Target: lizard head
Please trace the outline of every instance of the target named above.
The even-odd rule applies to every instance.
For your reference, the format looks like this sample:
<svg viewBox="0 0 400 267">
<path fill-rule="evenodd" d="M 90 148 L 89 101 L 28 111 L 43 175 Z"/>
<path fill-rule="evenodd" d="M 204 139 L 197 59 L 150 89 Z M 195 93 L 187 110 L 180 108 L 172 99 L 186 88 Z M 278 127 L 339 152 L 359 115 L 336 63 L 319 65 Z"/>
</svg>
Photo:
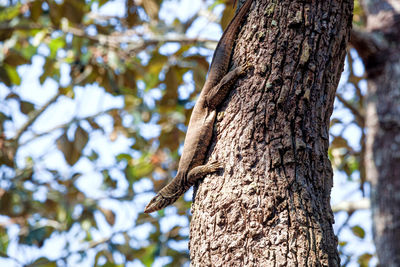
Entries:
<svg viewBox="0 0 400 267">
<path fill-rule="evenodd" d="M 161 209 L 165 207 L 171 203 L 168 198 L 163 197 L 161 194 L 157 194 L 156 196 L 151 199 L 151 200 L 146 206 L 144 210 L 145 213 L 150 213 Z"/>
</svg>

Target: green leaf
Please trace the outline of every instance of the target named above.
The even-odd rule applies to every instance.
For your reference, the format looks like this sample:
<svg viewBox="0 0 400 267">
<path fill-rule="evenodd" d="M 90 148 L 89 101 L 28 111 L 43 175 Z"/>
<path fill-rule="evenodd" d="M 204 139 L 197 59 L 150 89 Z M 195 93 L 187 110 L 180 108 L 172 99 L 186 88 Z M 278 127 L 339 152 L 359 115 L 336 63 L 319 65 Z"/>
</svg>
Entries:
<svg viewBox="0 0 400 267">
<path fill-rule="evenodd" d="M 112 179 L 108 170 L 104 170 L 102 171 L 103 177 L 103 186 L 105 190 L 110 189 L 116 189 L 118 184 L 116 180 Z"/>
<path fill-rule="evenodd" d="M 4 41 L 10 38 L 12 35 L 14 31 L 14 29 L 12 28 L 5 28 L 7 29 L 0 30 L 0 41 Z"/>
<path fill-rule="evenodd" d="M 76 161 L 76 160 L 71 158 L 71 152 L 72 148 L 71 143 L 68 139 L 68 138 L 65 132 L 64 134 L 59 137 L 56 141 L 58 149 L 63 153 L 64 157 L 68 164 L 73 165 Z"/>
<path fill-rule="evenodd" d="M 8 76 L 12 85 L 20 85 L 21 83 L 21 79 L 15 67 L 10 66 L 6 64 L 4 64 L 4 66 L 8 74 Z"/>
<path fill-rule="evenodd" d="M 95 259 L 94 266 L 111 267 L 117 267 L 121 266 L 122 267 L 124 265 L 118 265 L 113 262 L 114 260 L 112 255 L 110 251 L 106 250 L 101 250 L 96 254 Z M 101 257 L 105 257 L 106 259 L 106 260 L 105 264 L 101 265 L 98 264 L 98 262 Z"/>
<path fill-rule="evenodd" d="M 365 233 L 364 229 L 359 226 L 353 226 L 351 229 L 353 233 L 353 234 L 362 239 L 365 237 Z"/>
<path fill-rule="evenodd" d="M 94 161 L 98 159 L 99 158 L 99 154 L 94 150 L 92 150 L 90 155 L 86 157 L 90 160 L 93 161 Z"/>
<path fill-rule="evenodd" d="M 1 112 L 0 113 L 0 132 L 3 132 L 4 130 L 4 128 L 3 123 L 7 120 L 11 120 L 11 117 Z M 4 161 L 4 158 L 3 159 Z"/>
<path fill-rule="evenodd" d="M 349 146 L 347 140 L 340 136 L 335 136 L 331 144 L 331 148 L 349 148 Z"/>
<path fill-rule="evenodd" d="M 41 76 L 39 78 L 40 83 L 43 85 L 43 84 L 47 78 L 52 76 L 54 72 L 54 64 L 55 64 L 54 60 L 50 59 L 51 58 L 46 58 L 46 59 L 45 63 L 43 67 L 43 72 Z"/>
<path fill-rule="evenodd" d="M 115 224 L 115 214 L 112 210 L 104 208 L 99 207 L 100 212 L 102 212 L 108 224 L 112 225 L 111 226 Z"/>
<path fill-rule="evenodd" d="M 69 0 L 63 2 L 62 7 L 63 16 L 67 18 L 69 21 L 75 24 L 80 24 L 82 21 L 84 14 L 86 10 L 87 9 L 85 4 L 84 1 L 76 0 Z"/>
<path fill-rule="evenodd" d="M 154 167 L 149 158 L 147 155 L 143 155 L 142 157 L 136 160 L 132 160 L 128 162 L 128 166 L 126 167 L 125 172 L 127 178 L 131 185 L 131 183 L 132 183 L 140 178 L 147 176 L 153 172 L 154 168 Z"/>
<path fill-rule="evenodd" d="M 158 76 L 160 72 L 165 66 L 165 65 L 168 61 L 168 57 L 160 54 L 157 52 L 155 52 L 152 56 L 147 66 L 146 70 L 146 74 L 150 75 L 158 80 Z M 154 88 L 154 81 L 151 79 L 145 79 L 148 81 L 152 81 L 151 85 L 146 82 L 147 88 L 147 89 Z"/>
<path fill-rule="evenodd" d="M 75 132 L 74 139 L 73 143 L 69 140 L 65 132 L 57 140 L 57 146 L 62 152 L 67 163 L 72 166 L 73 165 L 78 161 L 82 154 L 82 150 L 86 145 L 88 143 L 89 137 L 88 133 L 82 128 L 78 126 Z"/>
<path fill-rule="evenodd" d="M 348 165 L 351 172 L 352 173 L 359 170 L 359 163 L 358 158 L 354 156 L 350 156 L 347 160 L 347 165 Z"/>
<path fill-rule="evenodd" d="M 17 3 L 16 5 L 12 5 L 5 7 L 1 7 L 0 10 L 0 21 L 5 21 L 10 20 L 14 18 L 20 14 L 21 4 L 22 3 Z"/>
<path fill-rule="evenodd" d="M 89 138 L 89 136 L 87 132 L 82 128 L 79 126 L 78 126 L 75 132 L 74 141 L 74 149 L 75 149 L 80 152 L 82 151 L 88 142 Z"/>
<path fill-rule="evenodd" d="M 152 167 L 150 164 L 146 165 L 142 164 L 134 166 L 127 166 L 126 170 L 125 171 L 126 176 L 130 183 L 131 184 L 141 178 L 142 178 L 151 173 L 152 169 Z"/>
<path fill-rule="evenodd" d="M 15 49 L 10 49 L 7 53 L 5 58 L 4 61 L 6 63 L 10 66 L 12 67 L 16 67 L 20 65 L 27 64 L 30 62 L 30 61 L 17 51 L 13 50 Z"/>
<path fill-rule="evenodd" d="M 61 37 L 53 39 L 49 42 L 48 46 L 50 50 L 50 58 L 55 58 L 57 53 L 60 49 L 64 48 L 66 44 L 65 41 L 64 36 Z M 54 62 L 53 63 L 54 65 Z"/>
<path fill-rule="evenodd" d="M 9 237 L 5 228 L 1 227 L 0 230 L 0 257 L 8 257 L 7 252 L 8 247 L 9 243 Z"/>
<path fill-rule="evenodd" d="M 157 250 L 157 246 L 154 244 L 143 249 L 141 254 L 139 257 L 144 265 L 150 267 L 154 262 L 155 257 L 154 256 Z"/>
<path fill-rule="evenodd" d="M 223 15 L 222 13 L 221 23 L 222 29 L 226 29 L 227 26 L 232 19 L 235 13 L 235 11 L 232 5 L 228 5 L 224 10 Z"/>
<path fill-rule="evenodd" d="M 65 87 L 60 87 L 59 90 L 60 93 L 70 98 L 74 98 L 75 94 L 72 86 L 69 86 Z"/>
<path fill-rule="evenodd" d="M 30 102 L 24 101 L 20 101 L 20 109 L 23 114 L 27 115 L 32 111 L 34 110 L 34 104 L 33 104 Z"/>
<path fill-rule="evenodd" d="M 30 59 L 35 55 L 37 50 L 37 46 L 31 45 L 32 44 L 29 44 L 25 45 L 20 53 L 25 59 Z"/>
<path fill-rule="evenodd" d="M 73 143 L 69 141 L 68 137 L 67 136 L 65 132 L 64 134 L 59 137 L 56 142 L 57 144 L 58 149 L 63 153 L 64 157 L 68 164 L 72 166 L 73 165 L 79 160 L 80 156 L 80 154 L 76 154 L 74 150 Z"/>
<path fill-rule="evenodd" d="M 125 1 L 126 5 L 126 21 L 129 27 L 132 27 L 140 23 L 140 18 L 138 14 L 138 10 L 137 5 L 134 1 L 130 0 L 131 1 Z"/>
<path fill-rule="evenodd" d="M 49 5 L 50 17 L 51 20 L 53 24 L 57 27 L 59 26 L 61 18 L 62 18 L 62 7 L 59 5 L 54 1 L 47 1 L 48 5 Z"/>
<path fill-rule="evenodd" d="M 37 260 L 30 264 L 24 266 L 31 267 L 57 267 L 57 266 L 56 262 L 51 261 L 47 258 L 45 257 L 41 257 L 37 259 Z"/>
<path fill-rule="evenodd" d="M 181 73 L 179 72 L 180 68 L 176 67 L 170 67 L 167 73 L 166 74 L 165 81 L 166 89 L 162 99 L 160 103 L 163 106 L 171 106 L 175 107 L 177 105 L 178 97 L 178 86 L 183 82 Z"/>
<path fill-rule="evenodd" d="M 370 261 L 373 256 L 374 255 L 372 255 L 368 253 L 363 253 L 365 254 L 360 255 L 357 261 L 358 262 L 360 267 L 368 267 Z"/>
<path fill-rule="evenodd" d="M 116 160 L 119 162 L 124 161 L 129 162 L 132 158 L 132 156 L 130 154 L 122 153 L 118 155 L 117 154 Z"/>
<path fill-rule="evenodd" d="M 25 236 L 20 236 L 20 241 L 22 244 L 33 245 L 40 247 L 43 245 L 45 240 L 49 237 L 54 230 L 54 228 L 48 226 L 44 226 L 42 227 L 34 228 L 30 228 L 28 234 Z"/>
<path fill-rule="evenodd" d="M 107 3 L 108 0 L 98 0 L 99 6 L 100 7 L 106 3 Z"/>
<path fill-rule="evenodd" d="M 2 66 L 0 66 L 0 81 L 4 83 L 6 86 L 10 87 L 11 85 L 11 80 L 6 69 Z"/>
<path fill-rule="evenodd" d="M 30 18 L 33 20 L 31 21 L 37 22 L 39 18 L 42 13 L 42 7 L 43 1 L 39 0 L 35 0 L 37 1 L 32 1 L 30 4 Z"/>
</svg>

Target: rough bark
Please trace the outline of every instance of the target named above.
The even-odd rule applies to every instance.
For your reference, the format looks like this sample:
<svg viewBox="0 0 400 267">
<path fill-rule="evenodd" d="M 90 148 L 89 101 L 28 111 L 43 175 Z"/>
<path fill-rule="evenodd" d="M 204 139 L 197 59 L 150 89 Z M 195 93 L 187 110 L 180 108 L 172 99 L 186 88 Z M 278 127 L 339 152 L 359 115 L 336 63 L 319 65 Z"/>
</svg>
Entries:
<svg viewBox="0 0 400 267">
<path fill-rule="evenodd" d="M 363 2 L 366 13 L 367 21 L 366 31 L 362 32 L 356 31 L 352 33 L 351 42 L 363 59 L 366 67 L 368 86 L 366 117 L 367 136 L 365 165 L 367 166 L 367 179 L 371 184 L 371 204 L 373 219 L 373 231 L 377 254 L 381 266 L 400 266 L 400 158 L 400 1 L 380 1 L 370 0 Z"/>
<path fill-rule="evenodd" d="M 336 1 L 254 1 L 252 9 L 237 41 L 233 56 L 233 64 L 251 63 L 255 68 L 236 83 L 235 88 L 219 111 L 212 144 L 209 150 L 209 160 L 217 159 L 226 163 L 223 173 L 207 176 L 199 186 L 194 198 L 190 235 L 190 253 L 193 266 L 339 266 L 337 243 L 332 226 L 334 220 L 330 205 L 330 193 L 332 185 L 332 171 L 327 152 L 329 143 L 328 138 L 329 119 L 332 111 L 335 92 L 342 70 L 351 23 L 352 0 Z"/>
</svg>

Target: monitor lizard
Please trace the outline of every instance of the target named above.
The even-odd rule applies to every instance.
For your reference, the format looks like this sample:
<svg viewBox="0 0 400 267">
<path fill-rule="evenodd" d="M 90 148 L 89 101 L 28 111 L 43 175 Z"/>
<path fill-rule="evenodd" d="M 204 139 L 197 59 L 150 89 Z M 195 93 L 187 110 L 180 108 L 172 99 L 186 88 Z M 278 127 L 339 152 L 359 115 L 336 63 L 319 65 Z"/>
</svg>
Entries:
<svg viewBox="0 0 400 267">
<path fill-rule="evenodd" d="M 145 208 L 144 213 L 150 213 L 159 210 L 173 203 L 191 187 L 197 180 L 202 178 L 206 175 L 217 171 L 223 168 L 223 164 L 215 161 L 205 164 L 204 163 L 208 147 L 211 141 L 214 123 L 217 113 L 216 108 L 223 102 L 236 79 L 246 71 L 249 65 L 239 66 L 230 71 L 229 70 L 233 46 L 243 20 L 247 14 L 253 0 L 247 0 L 229 24 L 223 34 L 215 50 L 209 71 L 208 76 L 193 110 L 189 123 L 182 154 L 180 160 L 176 177 L 172 181 L 159 191 L 157 195 L 151 200 Z"/>
</svg>

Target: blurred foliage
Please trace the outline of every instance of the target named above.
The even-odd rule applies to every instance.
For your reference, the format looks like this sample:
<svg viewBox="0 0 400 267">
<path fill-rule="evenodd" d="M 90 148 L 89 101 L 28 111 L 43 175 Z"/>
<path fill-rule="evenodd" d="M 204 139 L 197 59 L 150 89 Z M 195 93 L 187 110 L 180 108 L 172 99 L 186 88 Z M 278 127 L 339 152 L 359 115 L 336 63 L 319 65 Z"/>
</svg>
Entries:
<svg viewBox="0 0 400 267">
<path fill-rule="evenodd" d="M 2 84 L 0 105 L 0 257 L 25 266 L 71 266 L 85 264 L 97 266 L 124 266 L 128 261 L 150 267 L 157 259 L 166 259 L 170 266 L 180 266 L 188 263 L 188 250 L 180 248 L 188 239 L 188 222 L 190 204 L 180 199 L 173 207 L 149 216 L 142 213 L 145 202 L 151 198 L 152 192 L 161 189 L 175 173 L 179 156 L 178 150 L 184 139 L 185 130 L 195 98 L 205 80 L 209 59 L 216 39 L 190 38 L 186 35 L 198 18 L 212 19 L 213 8 L 225 1 L 215 1 L 208 9 L 197 12 L 184 21 L 161 15 L 165 2 L 171 1 L 153 0 L 137 1 L 131 0 L 119 1 L 118 15 L 103 15 L 111 1 L 101 0 L 45 0 L 21 1 L 9 0 L 7 5 L 0 7 L 0 80 Z M 364 77 L 355 75 L 352 66 L 353 55 L 349 53 L 348 60 L 349 72 L 347 84 L 338 90 L 339 103 L 353 115 L 353 121 L 344 121 L 339 118 L 332 119 L 332 126 L 341 127 L 342 131 L 332 136 L 330 155 L 334 167 L 348 176 L 349 180 L 360 179 L 360 189 L 365 183 L 362 160 L 364 150 L 363 93 L 359 85 Z M 79 88 L 85 89 L 89 85 L 97 85 L 105 94 L 123 98 L 123 108 L 110 108 L 88 116 L 70 116 L 72 120 L 60 125 L 49 125 L 48 129 L 35 128 L 41 116 L 64 100 L 79 101 L 77 96 Z M 25 78 L 20 69 L 24 66 L 33 66 L 33 60 L 38 57 L 44 60 L 38 80 L 43 87 L 49 80 L 57 85 L 57 91 L 45 104 L 22 98 L 20 89 Z M 102 164 L 103 151 L 92 144 L 97 135 L 105 136 L 108 142 L 116 142 L 122 138 L 132 141 L 129 148 L 112 156 L 113 164 Z M 26 153 L 26 149 L 46 138 L 52 141 L 49 152 L 61 154 L 64 159 L 59 168 L 46 165 L 46 154 Z M 76 166 L 83 162 L 89 163 L 95 173 L 101 177 L 101 196 L 91 194 L 80 187 L 79 182 L 89 174 Z M 362 133 L 359 147 L 351 146 L 343 133 L 348 125 L 356 125 Z M 224 29 L 234 12 L 232 1 L 227 2 L 220 21 Z M 64 240 L 57 256 L 47 256 L 45 251 L 60 237 Z M 22 257 L 9 254 L 11 243 L 35 256 Z M 361 6 L 356 2 L 355 23 L 362 25 L 364 21 Z M 362 239 L 366 232 L 359 226 L 352 226 L 352 233 Z M 364 254 L 357 259 L 361 266 L 367 266 L 372 255 Z M 170 227 L 161 227 L 163 217 L 184 223 L 169 222 Z M 150 136 L 143 131 L 144 125 L 153 125 Z M 42 88 L 32 88 L 40 100 Z M 104 123 L 103 117 L 110 118 L 111 124 Z M 143 185 L 143 181 L 151 183 L 153 188 Z M 106 205 L 103 200 L 108 200 L 113 205 Z M 347 243 L 342 241 L 339 247 L 345 247 Z M 23 117 L 23 124 L 16 119 Z M 180 94 L 182 88 L 187 94 Z M 144 239 L 141 234 L 148 232 Z M 57 114 L 61 117 L 68 114 Z"/>
<path fill-rule="evenodd" d="M 366 138 L 365 115 L 365 100 L 367 96 L 367 85 L 364 66 L 355 49 L 349 47 L 346 59 L 346 63 L 345 70 L 342 75 L 342 79 L 337 90 L 333 116 L 331 118 L 330 142 L 329 155 L 334 171 L 343 174 L 347 179 L 348 183 L 356 183 L 360 186 L 347 195 L 350 199 L 354 199 L 354 195 L 364 198 L 369 198 L 369 185 L 366 180 L 365 167 L 365 145 Z M 341 224 L 336 226 L 339 239 L 339 251 L 342 260 L 341 265 L 346 266 L 352 264 L 364 267 L 371 266 L 374 255 L 370 253 L 371 251 L 365 247 L 360 247 L 355 251 L 351 243 L 358 239 L 359 244 L 367 244 L 371 247 L 372 230 L 361 225 L 355 218 L 359 210 L 349 209 L 344 209 L 334 216 L 343 215 Z M 366 19 L 360 0 L 355 0 L 354 5 L 353 26 L 361 29 L 365 27 Z M 369 241 L 365 240 L 369 232 Z M 353 202 L 345 200 L 348 203 Z"/>
</svg>

